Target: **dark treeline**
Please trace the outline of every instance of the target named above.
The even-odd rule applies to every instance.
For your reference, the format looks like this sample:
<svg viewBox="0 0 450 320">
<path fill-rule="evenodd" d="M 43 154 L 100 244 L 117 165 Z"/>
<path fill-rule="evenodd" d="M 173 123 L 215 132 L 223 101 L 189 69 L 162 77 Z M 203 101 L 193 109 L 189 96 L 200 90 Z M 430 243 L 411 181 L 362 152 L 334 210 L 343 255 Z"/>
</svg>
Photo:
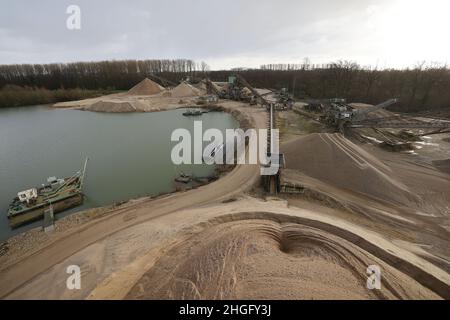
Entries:
<svg viewBox="0 0 450 320">
<path fill-rule="evenodd" d="M 340 61 L 324 65 L 313 65 L 307 60 L 302 64 L 275 64 L 262 66 L 258 69 L 238 69 L 231 71 L 210 71 L 206 63 L 183 59 L 175 60 L 134 60 L 118 61 L 86 62 L 63 64 L 31 65 L 0 65 L 0 89 L 7 85 L 54 90 L 60 89 L 107 90 L 127 90 L 143 79 L 154 74 L 171 81 L 176 82 L 187 77 L 201 79 L 206 75 L 214 81 L 226 81 L 229 75 L 238 72 L 255 87 L 268 88 L 277 90 L 285 87 L 299 99 L 322 99 L 338 97 L 357 102 L 376 103 L 395 97 L 400 99 L 400 103 L 392 107 L 396 111 L 415 111 L 450 107 L 450 71 L 446 66 L 421 63 L 407 70 L 380 69 L 360 66 L 352 61 Z"/>
<path fill-rule="evenodd" d="M 24 106 L 30 105 L 49 104 L 60 102 L 84 99 L 100 96 L 107 94 L 114 93 L 113 91 L 103 90 L 91 90 L 74 88 L 68 89 L 62 89 L 50 90 L 43 88 L 22 87 L 14 85 L 5 85 L 0 91 L 0 108 Z"/>
<path fill-rule="evenodd" d="M 103 89 L 112 90 L 127 90 L 133 85 L 152 74 L 158 74 L 170 80 L 176 80 L 181 77 L 190 74 L 194 75 L 199 70 L 206 71 L 207 66 L 204 62 L 198 63 L 192 60 L 182 59 L 174 60 L 142 60 L 138 61 L 134 60 L 112 61 L 67 63 L 49 64 L 30 64 L 0 65 L 0 89 L 7 85 L 15 85 L 23 87 L 44 88 L 51 90 L 60 89 L 75 88 L 93 90 Z"/>
<path fill-rule="evenodd" d="M 376 68 L 363 68 L 354 62 L 346 61 L 338 61 L 338 62 L 325 65 L 263 65 L 260 69 L 244 70 L 238 71 L 245 79 L 255 87 L 277 89 L 285 87 L 297 98 L 304 99 L 346 98 L 348 101 L 370 103 L 378 103 L 391 98 L 399 98 L 401 102 L 391 107 L 392 110 L 405 111 L 417 111 L 431 109 L 450 108 L 450 70 L 445 66 L 434 64 L 419 63 L 411 69 L 401 70 L 380 70 Z M 233 72 L 223 71 L 211 72 L 211 80 L 222 81 Z"/>
</svg>

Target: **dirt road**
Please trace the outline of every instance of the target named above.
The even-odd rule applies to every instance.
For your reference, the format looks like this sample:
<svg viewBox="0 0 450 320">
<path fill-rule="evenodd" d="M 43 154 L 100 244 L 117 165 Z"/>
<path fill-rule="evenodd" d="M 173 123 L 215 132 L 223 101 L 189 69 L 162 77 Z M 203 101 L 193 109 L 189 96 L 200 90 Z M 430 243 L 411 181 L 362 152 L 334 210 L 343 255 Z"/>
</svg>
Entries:
<svg viewBox="0 0 450 320">
<path fill-rule="evenodd" d="M 187 192 L 174 194 L 157 200 L 150 200 L 131 208 L 119 209 L 106 217 L 93 221 L 72 230 L 67 234 L 58 239 L 38 251 L 18 262 L 0 271 L 0 297 L 4 297 L 12 291 L 40 273 L 91 244 L 119 231 L 153 218 L 185 208 L 200 206 L 212 202 L 220 201 L 241 193 L 259 180 L 259 166 L 253 165 L 239 165 L 231 172 L 221 179 L 211 184 Z M 229 102 L 222 105 L 226 108 L 238 111 L 253 121 L 256 128 L 265 128 L 267 121 L 267 115 L 265 110 L 243 104 Z"/>
<path fill-rule="evenodd" d="M 392 234 L 372 223 L 378 219 L 391 215 L 391 203 L 381 203 L 375 199 L 363 198 L 363 194 L 351 193 L 352 184 L 345 187 L 335 184 L 342 180 L 337 176 L 333 184 L 307 177 L 296 171 L 287 171 L 291 179 L 298 179 L 343 204 L 354 202 L 363 207 L 361 212 L 370 208 L 375 214 L 348 219 L 347 207 L 331 209 L 321 205 L 279 199 L 257 199 L 246 194 L 259 180 L 259 166 L 239 165 L 232 171 L 214 183 L 186 192 L 174 194 L 154 200 L 143 200 L 117 209 L 106 215 L 70 229 L 53 238 L 33 253 L 16 261 L 5 261 L 0 270 L 0 297 L 17 299 L 30 298 L 55 299 L 151 299 L 192 298 L 236 299 L 245 298 L 301 299 L 425 299 L 450 298 L 450 274 L 416 251 L 409 249 L 414 240 L 401 242 L 392 240 Z M 298 168 L 320 179 L 323 170 L 333 170 L 337 158 L 351 158 L 341 162 L 361 170 L 361 180 L 372 172 L 381 181 L 404 191 L 404 186 L 392 180 L 390 170 L 359 148 L 333 135 L 324 140 L 320 136 L 311 143 L 291 145 L 292 170 Z M 267 125 L 267 113 L 262 109 L 228 101 L 224 106 L 227 110 L 239 113 L 252 127 L 263 128 Z M 368 265 L 378 265 L 383 271 L 383 292 L 366 291 L 366 269 Z M 66 289 L 66 268 L 70 265 L 80 265 L 82 277 L 82 289 L 72 291 Z M 399 211 L 392 228 L 409 223 L 415 225 L 417 221 L 406 218 Z M 318 159 L 306 160 L 301 158 L 307 145 Z M 315 171 L 314 164 L 327 159 L 328 154 L 331 162 Z M 358 184 L 354 191 L 362 191 Z M 303 153 L 297 152 L 300 145 Z M 334 176 L 326 174 L 328 179 Z"/>
<path fill-rule="evenodd" d="M 371 299 L 376 298 L 399 299 L 435 299 L 440 297 L 420 283 L 426 283 L 441 295 L 445 296 L 449 275 L 429 262 L 405 250 L 379 235 L 342 220 L 314 211 L 288 206 L 287 202 L 275 199 L 263 200 L 241 195 L 237 201 L 226 203 L 214 203 L 161 215 L 114 233 L 78 251 L 35 277 L 29 282 L 13 291 L 7 298 L 16 299 L 38 298 L 47 299 L 105 299 L 142 298 L 146 299 L 197 298 L 246 298 L 303 299 L 320 298 L 343 299 Z M 379 265 L 383 274 L 383 288 L 381 292 L 366 290 L 366 269 L 368 265 Z M 70 265 L 80 265 L 82 276 L 81 290 L 66 290 L 66 268 Z"/>
</svg>

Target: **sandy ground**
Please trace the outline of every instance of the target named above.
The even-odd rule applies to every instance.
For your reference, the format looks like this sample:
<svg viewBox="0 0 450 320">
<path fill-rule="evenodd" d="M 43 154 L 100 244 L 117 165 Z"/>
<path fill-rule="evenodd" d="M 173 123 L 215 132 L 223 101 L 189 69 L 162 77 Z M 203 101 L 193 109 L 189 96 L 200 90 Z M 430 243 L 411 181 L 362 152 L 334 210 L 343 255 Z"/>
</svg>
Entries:
<svg viewBox="0 0 450 320">
<path fill-rule="evenodd" d="M 359 299 L 384 298 L 437 298 L 433 293 L 419 285 L 412 279 L 395 270 L 368 252 L 335 234 L 313 227 L 308 226 L 308 222 L 299 223 L 290 217 L 308 213 L 299 211 L 289 214 L 284 222 L 281 217 L 270 212 L 260 204 L 253 204 L 248 202 L 234 204 L 233 216 L 220 218 L 179 244 L 173 247 L 147 271 L 125 297 L 131 299 Z M 371 291 L 366 288 L 366 267 L 373 264 L 381 266 L 384 274 L 385 288 L 381 291 Z M 250 210 L 265 210 L 258 214 L 254 212 L 241 212 L 237 206 L 245 205 Z M 265 207 L 271 207 L 272 203 L 265 203 Z M 276 212 L 280 211 L 278 202 Z"/>
<path fill-rule="evenodd" d="M 195 105 L 196 97 L 185 97 L 181 98 L 177 97 L 165 96 L 163 92 L 155 95 L 147 95 L 139 96 L 129 95 L 126 93 L 120 93 L 101 97 L 76 101 L 57 103 L 52 107 L 59 108 L 65 108 L 99 112 L 116 112 L 120 113 L 129 112 L 154 112 L 168 110 Z"/>
<path fill-rule="evenodd" d="M 408 164 L 403 155 L 391 156 L 370 145 L 359 146 L 336 135 L 313 135 L 290 140 L 283 148 L 287 148 L 288 169 L 284 173 L 287 179 L 304 184 L 308 191 L 304 195 L 287 196 L 283 199 L 262 197 L 258 187 L 259 166 L 240 165 L 218 181 L 197 189 L 156 199 L 142 199 L 98 215 L 62 231 L 58 231 L 34 245 L 0 257 L 0 297 L 11 299 L 41 298 L 46 299 L 254 299 L 427 299 L 450 298 L 449 251 L 448 208 L 448 175 L 430 166 L 421 166 L 417 163 Z M 223 102 L 223 108 L 237 116 L 248 126 L 263 128 L 267 125 L 267 113 L 262 109 L 234 102 Z M 66 268 L 72 264 L 80 265 L 82 272 L 81 290 L 66 290 Z M 366 288 L 366 267 L 378 264 L 382 273 L 382 289 L 373 291 Z M 323 162 L 321 168 L 330 172 L 325 175 L 310 162 Z M 305 157 L 305 147 L 317 155 L 313 156 Z"/>
<path fill-rule="evenodd" d="M 179 108 L 182 107 L 195 105 L 197 98 L 205 92 L 186 83 L 182 83 L 176 87 L 171 89 L 167 89 L 148 79 L 145 79 L 139 83 L 128 91 L 123 93 L 108 95 L 95 98 L 67 102 L 57 103 L 52 107 L 59 108 L 67 108 L 98 112 L 120 113 L 135 112 L 154 112 Z"/>
<path fill-rule="evenodd" d="M 270 199 L 266 201 L 244 197 L 236 201 L 225 204 L 212 204 L 153 217 L 148 221 L 117 232 L 86 247 L 51 267 L 20 288 L 11 293 L 7 298 L 80 298 L 99 299 L 146 298 L 293 298 L 334 298 L 338 299 L 359 298 L 439 298 L 414 279 L 434 283 L 434 290 L 445 290 L 449 275 L 425 260 L 360 227 L 313 211 L 287 206 L 286 202 Z M 378 264 L 383 271 L 383 290 L 374 292 L 366 290 L 365 275 L 367 265 Z M 70 291 L 66 289 L 66 267 L 74 263 L 81 267 L 84 282 L 80 291 Z M 402 271 L 392 268 L 388 264 L 396 264 Z"/>
<path fill-rule="evenodd" d="M 41 244 L 39 248 L 29 248 L 30 255 L 17 260 L 15 256 L 0 257 L 0 284 L 0 298 L 9 293 L 35 276 L 87 246 L 113 233 L 151 218 L 169 213 L 184 208 L 201 205 L 205 203 L 219 201 L 227 197 L 238 194 L 254 185 L 259 180 L 259 166 L 242 165 L 237 167 L 223 178 L 209 185 L 187 192 L 172 195 L 156 200 L 149 200 L 130 208 L 125 208 L 114 211 L 108 215 L 81 225 L 58 235 Z M 224 107 L 237 112 L 250 119 L 255 127 L 265 127 L 267 120 L 267 115 L 264 109 L 257 108 L 249 108 L 245 105 L 237 103 L 224 103 Z"/>
</svg>

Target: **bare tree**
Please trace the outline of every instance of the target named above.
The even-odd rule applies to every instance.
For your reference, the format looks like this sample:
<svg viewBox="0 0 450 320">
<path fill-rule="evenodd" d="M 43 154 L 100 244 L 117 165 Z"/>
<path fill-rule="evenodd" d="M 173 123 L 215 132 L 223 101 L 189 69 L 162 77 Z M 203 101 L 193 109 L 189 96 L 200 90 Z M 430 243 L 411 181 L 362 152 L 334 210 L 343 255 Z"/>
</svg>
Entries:
<svg viewBox="0 0 450 320">
<path fill-rule="evenodd" d="M 363 72 L 366 88 L 365 93 L 365 97 L 366 101 L 373 102 L 372 100 L 372 96 L 371 96 L 373 88 L 376 82 L 380 77 L 380 73 L 377 66 L 373 67 L 369 67 L 365 70 Z"/>
<path fill-rule="evenodd" d="M 332 62 L 330 70 L 332 76 L 333 84 L 335 91 L 335 97 L 342 97 L 349 98 L 350 89 L 352 88 L 353 81 L 359 69 L 359 65 L 352 61 L 344 61 L 340 60 L 333 63 Z"/>
</svg>

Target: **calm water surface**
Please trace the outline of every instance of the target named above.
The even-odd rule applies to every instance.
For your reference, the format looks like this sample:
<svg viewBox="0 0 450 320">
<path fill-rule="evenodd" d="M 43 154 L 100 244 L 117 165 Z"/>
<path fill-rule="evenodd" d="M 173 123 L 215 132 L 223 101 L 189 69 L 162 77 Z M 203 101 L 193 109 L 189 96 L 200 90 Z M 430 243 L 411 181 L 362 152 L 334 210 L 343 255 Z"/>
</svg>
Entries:
<svg viewBox="0 0 450 320">
<path fill-rule="evenodd" d="M 96 113 L 74 110 L 54 110 L 44 106 L 29 107 L 0 109 L 0 242 L 12 235 L 42 224 L 38 222 L 12 231 L 9 227 L 6 213 L 8 205 L 18 192 L 45 183 L 48 176 L 68 177 L 80 169 L 85 157 L 89 157 L 85 188 L 86 199 L 83 205 L 74 209 L 57 215 L 59 217 L 88 208 L 96 207 L 146 195 L 154 195 L 173 191 L 175 186 L 173 180 L 181 171 L 192 173 L 198 176 L 206 176 L 213 173 L 215 167 L 206 165 L 191 165 L 175 166 L 170 159 L 171 150 L 175 143 L 170 141 L 172 131 L 177 128 L 186 128 L 193 134 L 193 120 L 203 120 L 203 130 L 210 128 L 217 128 L 224 131 L 229 128 L 236 128 L 239 124 L 227 113 L 211 112 L 198 117 L 182 117 L 183 109 L 153 113 L 110 114 L 106 113 Z"/>
</svg>

